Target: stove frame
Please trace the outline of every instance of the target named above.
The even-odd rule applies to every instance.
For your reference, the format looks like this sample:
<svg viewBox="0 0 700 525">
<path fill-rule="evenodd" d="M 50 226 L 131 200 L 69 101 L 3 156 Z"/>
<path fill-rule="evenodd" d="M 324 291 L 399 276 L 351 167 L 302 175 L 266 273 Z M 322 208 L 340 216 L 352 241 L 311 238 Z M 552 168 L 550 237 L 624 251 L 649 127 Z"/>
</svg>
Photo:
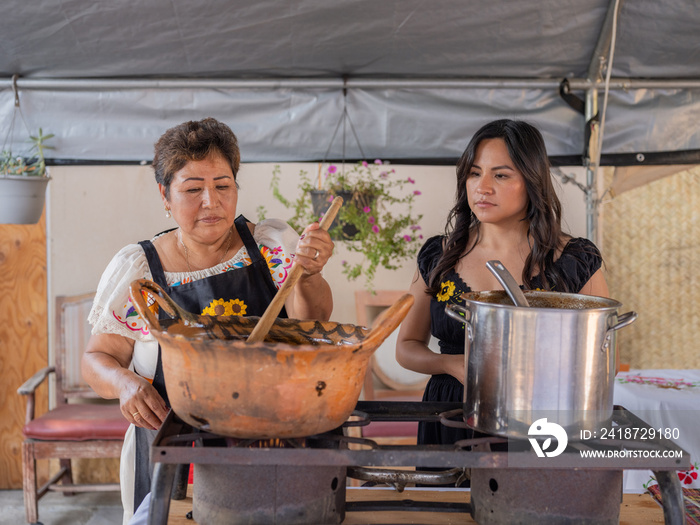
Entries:
<svg viewBox="0 0 700 525">
<path fill-rule="evenodd" d="M 503 438 L 491 437 L 463 441 L 452 445 L 379 445 L 371 439 L 350 437 L 332 433 L 293 440 L 283 440 L 287 445 L 282 448 L 253 448 L 247 446 L 256 440 L 239 440 L 235 446 L 191 446 L 196 442 L 213 439 L 230 442 L 232 439 L 194 430 L 171 411 L 161 427 L 151 448 L 151 461 L 155 462 L 148 525 L 167 525 L 172 488 L 177 468 L 192 463 L 241 465 L 260 465 L 366 467 L 387 467 L 410 466 L 478 469 L 517 468 L 508 465 L 508 458 L 516 454 L 532 455 L 531 451 L 498 451 L 464 450 L 468 445 L 504 442 Z M 664 451 L 683 451 L 682 458 L 631 458 L 619 459 L 625 467 L 609 467 L 607 459 L 581 458 L 576 448 L 610 448 L 611 441 L 591 440 L 571 446 L 559 457 L 548 459 L 546 469 L 563 469 L 580 468 L 590 470 L 650 469 L 654 472 L 662 494 L 665 525 L 684 525 L 685 509 L 681 487 L 676 471 L 690 468 L 690 455 L 670 440 L 657 439 L 644 442 L 615 440 L 613 448 L 630 447 L 637 449 L 647 447 Z M 448 419 L 460 413 L 462 403 L 359 401 L 353 414 L 359 420 L 346 422 L 344 426 L 363 426 L 373 421 L 441 421 L 446 424 Z M 469 512 L 470 504 L 372 501 L 360 503 L 347 502 L 345 511 L 409 510 L 422 511 Z M 646 423 L 622 407 L 615 406 L 613 419 L 617 424 L 651 428 Z M 354 451 L 343 446 L 352 443 L 363 445 L 366 449 Z M 315 448 L 302 446 L 306 440 L 315 444 Z M 184 498 L 184 488 L 180 487 L 180 492 Z"/>
</svg>

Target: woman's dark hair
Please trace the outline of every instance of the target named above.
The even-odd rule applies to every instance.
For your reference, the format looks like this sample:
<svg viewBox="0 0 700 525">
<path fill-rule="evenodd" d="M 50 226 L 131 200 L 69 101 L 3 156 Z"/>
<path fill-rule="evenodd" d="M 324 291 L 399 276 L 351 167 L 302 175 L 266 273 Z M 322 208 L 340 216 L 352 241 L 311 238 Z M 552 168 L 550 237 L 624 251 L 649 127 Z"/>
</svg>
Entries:
<svg viewBox="0 0 700 525">
<path fill-rule="evenodd" d="M 448 215 L 445 233 L 447 238 L 443 253 L 429 277 L 428 293 L 434 295 L 440 291 L 440 284 L 448 273 L 464 255 L 472 235 L 479 237 L 479 222 L 469 206 L 467 196 L 466 181 L 475 161 L 476 150 L 483 140 L 501 138 L 506 144 L 511 160 L 524 177 L 528 199 L 528 205 L 525 220 L 529 225 L 529 234 L 533 241 L 530 254 L 525 262 L 522 278 L 526 288 L 532 288 L 532 278 L 536 270 L 541 274 L 545 289 L 551 289 L 558 285 L 563 285 L 562 276 L 553 263 L 555 253 L 562 240 L 561 217 L 561 205 L 552 183 L 549 162 L 542 134 L 533 126 L 523 121 L 504 119 L 487 124 L 477 131 L 467 146 L 456 167 L 457 180 L 456 203 Z"/>
<path fill-rule="evenodd" d="M 227 125 L 212 118 L 206 118 L 199 121 L 189 121 L 168 129 L 155 144 L 153 163 L 156 181 L 165 187 L 165 197 L 169 198 L 170 186 L 174 174 L 181 169 L 190 161 L 204 160 L 212 151 L 217 151 L 229 162 L 235 181 L 240 163 L 240 153 L 236 136 Z"/>
</svg>

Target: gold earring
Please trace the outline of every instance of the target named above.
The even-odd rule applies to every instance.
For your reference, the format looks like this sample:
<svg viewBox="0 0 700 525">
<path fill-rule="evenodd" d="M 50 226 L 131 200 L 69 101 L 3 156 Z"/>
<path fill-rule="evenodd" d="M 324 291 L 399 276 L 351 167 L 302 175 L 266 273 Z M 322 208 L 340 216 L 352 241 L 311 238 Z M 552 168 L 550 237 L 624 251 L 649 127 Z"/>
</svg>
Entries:
<svg viewBox="0 0 700 525">
<path fill-rule="evenodd" d="M 169 208 L 165 207 L 165 216 L 166 218 L 170 218 L 171 217 L 171 213 Z"/>
</svg>

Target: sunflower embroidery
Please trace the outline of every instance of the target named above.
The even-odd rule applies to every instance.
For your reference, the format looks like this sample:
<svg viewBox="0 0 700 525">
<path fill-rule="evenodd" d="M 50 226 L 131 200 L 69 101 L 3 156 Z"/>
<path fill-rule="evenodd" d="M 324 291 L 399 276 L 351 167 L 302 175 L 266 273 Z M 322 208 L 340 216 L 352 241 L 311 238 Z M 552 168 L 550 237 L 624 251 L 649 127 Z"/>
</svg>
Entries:
<svg viewBox="0 0 700 525">
<path fill-rule="evenodd" d="M 436 298 L 438 302 L 445 302 L 449 300 L 453 296 L 455 292 L 455 286 L 454 282 L 450 281 L 445 282 L 441 283 L 441 291 L 437 294 Z"/>
<path fill-rule="evenodd" d="M 209 306 L 203 309 L 202 315 L 218 316 L 222 315 L 231 316 L 235 315 L 238 316 L 242 316 L 246 314 L 247 306 L 242 300 L 236 299 L 225 301 L 221 298 L 212 301 Z"/>
</svg>

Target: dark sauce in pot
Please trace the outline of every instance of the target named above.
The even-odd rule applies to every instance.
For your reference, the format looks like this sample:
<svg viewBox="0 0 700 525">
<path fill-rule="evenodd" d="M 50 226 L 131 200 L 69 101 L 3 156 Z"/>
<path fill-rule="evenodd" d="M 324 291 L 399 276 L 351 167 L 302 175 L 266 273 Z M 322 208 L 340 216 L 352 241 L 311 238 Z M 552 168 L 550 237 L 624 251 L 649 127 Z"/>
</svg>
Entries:
<svg viewBox="0 0 700 525">
<path fill-rule="evenodd" d="M 532 291 L 525 291 L 524 293 L 528 301 L 531 308 L 543 308 L 562 309 L 581 310 L 605 308 L 616 308 L 621 305 L 613 300 L 600 297 L 554 292 Z M 462 294 L 462 298 L 466 301 L 472 301 L 482 303 L 510 306 L 514 306 L 512 301 L 505 291 L 499 290 L 492 291 L 481 291 Z"/>
</svg>

